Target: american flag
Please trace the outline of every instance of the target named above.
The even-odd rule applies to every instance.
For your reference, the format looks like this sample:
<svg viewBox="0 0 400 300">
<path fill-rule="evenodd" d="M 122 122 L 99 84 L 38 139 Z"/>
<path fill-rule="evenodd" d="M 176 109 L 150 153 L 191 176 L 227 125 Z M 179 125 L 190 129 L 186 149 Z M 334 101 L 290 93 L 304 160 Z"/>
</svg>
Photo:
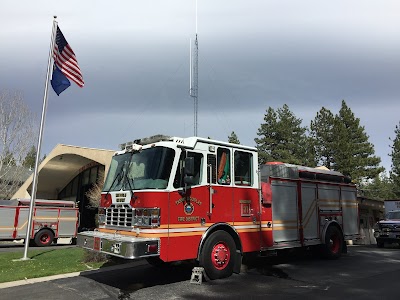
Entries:
<svg viewBox="0 0 400 300">
<path fill-rule="evenodd" d="M 59 27 L 57 26 L 56 40 L 55 41 L 53 52 L 54 63 L 65 76 L 76 83 L 78 86 L 83 87 L 84 83 L 81 71 L 78 64 L 75 54 L 70 46 L 66 40 Z"/>
</svg>

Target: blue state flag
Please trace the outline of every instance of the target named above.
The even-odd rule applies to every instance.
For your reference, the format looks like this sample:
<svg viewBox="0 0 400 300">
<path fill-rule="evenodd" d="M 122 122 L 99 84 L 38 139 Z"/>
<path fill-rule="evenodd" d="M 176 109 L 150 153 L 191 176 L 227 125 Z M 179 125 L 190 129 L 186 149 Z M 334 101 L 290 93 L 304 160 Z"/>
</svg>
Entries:
<svg viewBox="0 0 400 300">
<path fill-rule="evenodd" d="M 74 52 L 66 40 L 59 27 L 57 25 L 57 30 L 54 44 L 53 48 L 53 52 L 54 66 L 52 79 L 51 84 L 54 90 L 58 95 L 71 85 L 70 80 L 76 83 L 79 87 L 83 87 L 84 85 L 83 77 Z"/>
<path fill-rule="evenodd" d="M 53 89 L 57 94 L 59 96 L 61 92 L 62 92 L 71 85 L 70 81 L 68 79 L 60 70 L 56 65 L 53 71 L 51 82 Z"/>
</svg>

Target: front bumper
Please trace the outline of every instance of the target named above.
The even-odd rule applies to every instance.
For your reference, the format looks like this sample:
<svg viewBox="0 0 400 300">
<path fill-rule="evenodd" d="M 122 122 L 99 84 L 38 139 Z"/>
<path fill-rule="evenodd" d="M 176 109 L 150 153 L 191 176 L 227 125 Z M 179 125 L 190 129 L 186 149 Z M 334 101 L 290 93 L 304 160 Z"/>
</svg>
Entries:
<svg viewBox="0 0 400 300">
<path fill-rule="evenodd" d="M 160 240 L 157 238 L 149 238 L 133 237 L 116 234 L 104 233 L 97 231 L 86 231 L 78 234 L 77 239 L 77 246 L 94 251 L 107 254 L 118 257 L 129 259 L 136 259 L 145 257 L 156 256 L 160 255 Z"/>
<path fill-rule="evenodd" d="M 374 233 L 374 237 L 375 237 L 377 241 L 385 242 L 390 243 L 400 243 L 400 232 L 396 232 L 380 231 L 375 231 Z"/>
</svg>

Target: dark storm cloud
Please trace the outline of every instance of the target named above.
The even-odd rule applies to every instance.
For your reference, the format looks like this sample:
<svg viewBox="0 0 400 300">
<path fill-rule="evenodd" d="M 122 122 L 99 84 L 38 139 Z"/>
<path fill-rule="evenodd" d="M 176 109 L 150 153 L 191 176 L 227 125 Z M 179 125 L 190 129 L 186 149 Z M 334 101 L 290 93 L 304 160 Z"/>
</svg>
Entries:
<svg viewBox="0 0 400 300">
<path fill-rule="evenodd" d="M 388 139 L 398 122 L 400 63 L 399 20 L 397 14 L 400 8 L 398 2 L 387 0 L 379 1 L 359 0 L 330 2 L 313 0 L 301 1 L 209 1 L 199 1 L 199 134 L 225 140 L 232 130 L 237 132 L 242 143 L 253 145 L 257 130 L 268 107 L 278 108 L 285 104 L 307 125 L 323 105 L 336 114 L 343 98 L 365 127 L 380 156 L 385 157 L 388 166 Z M 195 1 L 178 0 L 172 1 L 72 1 L 70 8 L 55 9 L 51 1 L 44 1 L 40 7 L 32 1 L 5 1 L 0 12 L 0 43 L 0 88 L 21 89 L 31 108 L 40 115 L 42 102 L 52 14 L 58 13 L 61 27 L 77 56 L 85 81 L 83 90 L 73 85 L 58 97 L 50 89 L 45 134 L 45 148 L 50 149 L 58 142 L 83 146 L 113 149 L 119 142 L 148 134 L 161 133 L 185 136 L 193 133 L 193 101 L 189 95 L 189 38 L 195 37 Z M 14 17 L 20 14 L 29 22 L 21 22 Z M 79 11 L 74 8 L 79 3 Z"/>
</svg>

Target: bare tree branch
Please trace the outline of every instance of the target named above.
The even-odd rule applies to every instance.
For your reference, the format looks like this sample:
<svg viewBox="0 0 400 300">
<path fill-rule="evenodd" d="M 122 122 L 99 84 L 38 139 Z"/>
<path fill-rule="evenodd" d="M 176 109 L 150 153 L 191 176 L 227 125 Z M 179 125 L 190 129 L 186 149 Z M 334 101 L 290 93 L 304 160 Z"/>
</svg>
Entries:
<svg viewBox="0 0 400 300">
<path fill-rule="evenodd" d="M 97 182 L 93 184 L 92 188 L 87 191 L 86 195 L 89 201 L 90 206 L 94 208 L 98 208 L 100 203 L 101 193 L 103 187 L 104 181 L 104 177 L 105 175 L 103 170 L 99 170 Z"/>
<path fill-rule="evenodd" d="M 7 90 L 0 90 L 0 197 L 8 198 L 12 196 L 25 179 L 26 173 L 26 169 L 21 166 L 28 152 L 34 144 L 37 136 L 37 126 L 36 117 L 26 104 L 23 99 L 22 93 L 17 91 L 11 92 Z"/>
</svg>

